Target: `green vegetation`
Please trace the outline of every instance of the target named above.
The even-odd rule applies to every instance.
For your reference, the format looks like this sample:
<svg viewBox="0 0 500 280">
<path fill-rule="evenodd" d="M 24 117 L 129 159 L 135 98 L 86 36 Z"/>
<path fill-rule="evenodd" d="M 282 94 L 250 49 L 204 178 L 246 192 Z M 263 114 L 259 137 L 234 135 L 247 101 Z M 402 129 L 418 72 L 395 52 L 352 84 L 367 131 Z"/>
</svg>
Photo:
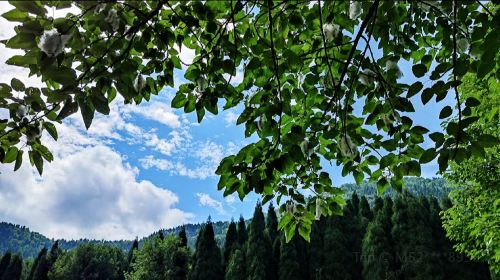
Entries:
<svg viewBox="0 0 500 280">
<path fill-rule="evenodd" d="M 396 196 L 393 201 L 389 195 L 378 202 L 379 208 L 370 207 L 364 196 L 359 197 L 355 194 L 348 200 L 342 216 L 332 216 L 313 223 L 310 243 L 297 236 L 286 242 L 285 233 L 280 233 L 272 245 L 268 234 L 273 230 L 267 226 L 273 225 L 271 214 L 265 220 L 260 203 L 256 205 L 254 217 L 248 227 L 248 239 L 242 246 L 237 242 L 239 233 L 234 222 L 230 223 L 226 238 L 232 245 L 225 247 L 217 246 L 211 220 L 204 224 L 198 234 L 195 251 L 183 245 L 182 234 L 162 237 L 158 233 L 144 241 L 137 249 L 131 250 L 133 256 L 129 269 L 128 258 L 124 251 L 110 245 L 90 243 L 79 245 L 76 249 L 62 252 L 55 246 L 48 252 L 43 248 L 31 268 L 34 273 L 21 279 L 22 259 L 17 255 L 6 254 L 0 261 L 0 274 L 8 275 L 8 280 L 69 279 L 139 279 L 143 280 L 158 279 L 276 279 L 290 280 L 319 279 L 365 279 L 369 280 L 396 279 L 491 279 L 488 264 L 470 260 L 466 255 L 453 250 L 453 243 L 447 239 L 439 218 L 439 212 L 450 203 L 445 200 L 442 207 L 436 198 L 419 197 L 406 192 Z M 230 255 L 227 260 L 222 256 L 226 251 Z"/>
<path fill-rule="evenodd" d="M 477 97 L 462 98 L 461 80 L 467 73 L 475 73 L 480 80 L 499 79 L 500 21 L 497 2 L 469 1 L 282 1 L 123 1 L 10 1 L 15 8 L 1 15 L 7 20 L 19 23 L 13 37 L 1 42 L 7 47 L 21 52 L 6 60 L 8 64 L 30 69 L 30 75 L 40 77 L 44 84 L 42 88 L 26 87 L 18 77 L 0 85 L 0 108 L 9 111 L 9 117 L 0 121 L 0 161 L 19 169 L 25 154 L 41 175 L 45 163 L 55 159 L 41 140 L 42 131 L 46 131 L 57 141 L 58 133 L 54 124 L 80 111 L 86 128 L 90 127 L 96 113 L 110 114 L 110 104 L 119 93 L 126 104 L 139 104 L 168 87 L 177 90 L 170 106 L 195 114 L 200 123 L 207 112 L 214 114 L 238 106 L 243 109 L 236 123 L 245 125 L 244 136 L 257 140 L 222 160 L 216 172 L 220 176 L 218 187 L 226 195 L 237 193 L 241 199 L 251 193 L 259 193 L 264 203 L 275 198 L 293 205 L 295 215 L 286 215 L 287 204 L 280 204 L 279 211 L 286 217 L 281 225 L 289 241 L 296 232 L 308 240 L 315 216 L 341 214 L 342 194 L 332 184 L 323 161 L 342 166 L 342 176 L 352 175 L 358 184 L 368 178 L 381 191 L 390 187 L 401 190 L 404 176 L 421 176 L 421 166 L 437 158 L 440 172 L 446 172 L 450 162 L 458 164 L 471 157 L 484 158 L 485 148 L 499 144 L 498 137 L 487 131 L 479 131 L 478 137 L 469 137 L 467 129 L 482 120 L 468 113 L 482 102 Z M 453 93 L 457 109 L 442 103 L 439 118 L 447 121 L 444 131 L 432 131 L 416 123 L 411 114 L 421 101 L 426 111 L 430 99 L 441 101 Z M 50 10 L 73 6 L 79 8 L 78 13 L 52 19 Z M 183 61 L 180 54 L 188 48 L 196 53 L 193 61 Z M 185 81 L 174 85 L 174 69 L 183 70 Z M 304 188 L 316 194 L 313 200 L 305 199 Z M 400 64 L 408 64 L 412 73 L 401 73 Z M 402 74 L 412 78 L 408 84 L 402 83 Z M 235 82 L 237 72 L 243 72 L 243 79 Z M 435 145 L 429 148 L 426 139 L 430 139 Z"/>
<path fill-rule="evenodd" d="M 453 201 L 453 206 L 444 213 L 444 225 L 449 237 L 456 242 L 455 248 L 459 251 L 467 254 L 470 258 L 488 262 L 500 278 L 500 146 L 489 143 L 483 143 L 485 150 L 476 149 L 476 153 L 480 153 L 481 157 L 468 159 L 460 164 L 452 164 L 451 169 L 446 178 L 455 185 L 450 195 Z M 472 125 L 466 130 L 467 136 L 475 139 L 484 137 L 481 133 L 485 131 L 500 138 L 500 83 L 498 79 L 479 80 L 474 75 L 468 75 L 463 78 L 464 83 L 460 86 L 465 98 L 469 100 L 480 99 L 484 101 L 469 112 L 472 116 L 480 119 L 476 124 Z"/>
</svg>

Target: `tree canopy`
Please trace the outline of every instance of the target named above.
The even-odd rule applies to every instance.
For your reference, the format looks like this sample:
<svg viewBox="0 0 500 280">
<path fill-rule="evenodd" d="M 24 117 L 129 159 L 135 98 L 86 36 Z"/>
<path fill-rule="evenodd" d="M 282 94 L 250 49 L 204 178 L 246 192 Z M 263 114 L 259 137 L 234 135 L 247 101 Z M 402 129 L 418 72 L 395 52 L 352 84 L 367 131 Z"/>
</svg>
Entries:
<svg viewBox="0 0 500 280">
<path fill-rule="evenodd" d="M 340 190 L 334 187 L 324 163 L 329 162 L 342 166 L 342 176 L 352 174 L 358 184 L 365 179 L 375 182 L 381 192 L 389 186 L 401 190 L 404 176 L 421 175 L 421 165 L 437 159 L 441 173 L 447 169 L 449 160 L 459 162 L 472 156 L 482 156 L 484 149 L 498 144 L 498 138 L 486 133 L 472 138 L 465 129 L 479 120 L 470 111 L 481 102 L 475 97 L 462 98 L 458 87 L 464 74 L 474 72 L 479 79 L 500 78 L 498 63 L 500 22 L 497 4 L 474 1 L 290 1 L 123 1 L 119 2 L 87 1 L 74 2 L 41 0 L 37 1 L 9 1 L 15 8 L 2 15 L 9 21 L 19 22 L 15 36 L 2 42 L 6 47 L 25 51 L 8 59 L 8 64 L 27 68 L 44 82 L 43 88 L 27 87 L 18 77 L 0 85 L 0 108 L 9 110 L 9 118 L 0 120 L 0 161 L 20 167 L 26 150 L 31 164 L 42 174 L 44 162 L 54 158 L 41 139 L 43 130 L 57 140 L 58 134 L 54 124 L 79 111 L 88 129 L 96 113 L 110 114 L 109 104 L 119 93 L 127 103 L 136 104 L 146 101 L 166 87 L 174 88 L 174 69 L 183 69 L 186 82 L 175 85 L 178 89 L 170 106 L 195 114 L 201 123 L 207 111 L 216 115 L 221 109 L 242 108 L 236 124 L 245 124 L 245 137 L 255 136 L 257 140 L 222 160 L 216 172 L 220 177 L 218 187 L 226 195 L 237 193 L 242 200 L 250 191 L 262 195 L 263 203 L 276 198 L 284 217 L 278 227 L 285 230 L 288 239 L 297 231 L 307 239 L 314 218 L 341 212 L 340 207 L 344 202 Z M 448 95 L 453 95 L 456 101 L 455 109 L 444 103 L 438 118 L 449 120 L 443 132 L 432 132 L 426 127 L 414 124 L 411 114 L 420 100 L 424 105 L 434 98 L 438 103 Z M 48 8 L 61 9 L 72 6 L 79 8 L 79 13 L 55 19 L 48 14 Z M 187 49 L 195 50 L 194 61 L 182 61 L 179 54 Z M 409 64 L 412 73 L 403 73 L 400 68 L 401 63 Z M 314 200 L 305 200 L 304 189 L 314 193 Z M 412 77 L 413 82 L 406 84 L 400 79 L 403 74 Z M 242 70 L 243 80 L 236 82 L 234 78 Z M 436 144 L 430 147 L 423 142 L 429 138 Z"/>
</svg>

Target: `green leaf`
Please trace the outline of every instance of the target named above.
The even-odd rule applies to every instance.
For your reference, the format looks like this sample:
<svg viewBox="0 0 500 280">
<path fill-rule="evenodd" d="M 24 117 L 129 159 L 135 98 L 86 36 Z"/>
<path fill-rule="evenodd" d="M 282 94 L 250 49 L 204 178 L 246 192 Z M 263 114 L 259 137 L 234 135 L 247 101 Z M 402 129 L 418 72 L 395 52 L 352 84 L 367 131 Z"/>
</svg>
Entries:
<svg viewBox="0 0 500 280">
<path fill-rule="evenodd" d="M 424 152 L 420 157 L 419 162 L 422 164 L 427 163 L 433 160 L 437 155 L 436 151 L 434 148 L 430 148 L 430 149 L 424 151 Z"/>
<path fill-rule="evenodd" d="M 425 75 L 427 71 L 427 66 L 426 68 L 425 64 L 417 64 L 412 66 L 412 71 L 414 75 L 418 78 L 423 77 Z"/>
<path fill-rule="evenodd" d="M 37 47 L 35 36 L 34 34 L 26 33 L 18 33 L 13 37 L 8 40 L 5 45 L 9 48 L 16 49 L 31 49 Z"/>
<path fill-rule="evenodd" d="M 452 113 L 452 108 L 449 106 L 445 106 L 441 111 L 439 115 L 439 118 L 442 119 L 449 117 Z"/>
<path fill-rule="evenodd" d="M 468 107 L 476 107 L 480 105 L 482 103 L 479 100 L 473 97 L 468 97 L 466 100 L 465 105 Z"/>
<path fill-rule="evenodd" d="M 14 90 L 19 91 L 23 91 L 25 90 L 25 86 L 20 80 L 16 78 L 12 78 L 11 81 L 11 86 Z"/>
<path fill-rule="evenodd" d="M 311 230 L 309 226 L 309 228 L 304 226 L 301 224 L 298 229 L 299 235 L 303 237 L 307 242 L 310 242 L 310 232 Z"/>
<path fill-rule="evenodd" d="M 493 147 L 500 144 L 500 143 L 499 139 L 492 135 L 485 134 L 478 136 L 477 142 L 480 146 L 485 148 L 492 147 Z"/>
<path fill-rule="evenodd" d="M 406 166 L 408 169 L 407 175 L 410 176 L 421 176 L 421 168 L 420 164 L 416 161 L 410 161 L 406 163 Z"/>
<path fill-rule="evenodd" d="M 71 115 L 77 112 L 78 110 L 78 103 L 71 100 L 73 99 L 69 98 L 68 98 L 65 103 L 63 107 L 59 113 L 56 119 L 57 120 L 62 120 L 70 115 Z"/>
<path fill-rule="evenodd" d="M 93 120 L 95 110 L 88 100 L 84 99 L 79 99 L 78 102 L 83 119 L 86 129 L 89 129 Z"/>
<path fill-rule="evenodd" d="M 3 158 L 3 163 L 11 163 L 15 161 L 17 157 L 18 153 L 18 148 L 16 147 L 10 147 L 5 155 L 4 160 Z"/>
<path fill-rule="evenodd" d="M 185 94 L 181 93 L 177 93 L 175 97 L 172 99 L 171 106 L 173 108 L 183 108 L 187 101 Z"/>
<path fill-rule="evenodd" d="M 63 67 L 57 68 L 53 66 L 51 66 L 46 69 L 43 73 L 45 79 L 49 79 L 54 81 L 60 84 L 65 86 L 74 84 L 76 81 L 76 72 L 72 69 L 67 67 Z"/>
<path fill-rule="evenodd" d="M 282 229 L 286 227 L 292 220 L 293 216 L 291 214 L 287 213 L 284 213 L 286 214 L 282 216 L 278 225 L 278 229 Z"/>
<path fill-rule="evenodd" d="M 34 164 L 39 174 L 42 175 L 43 171 L 43 159 L 39 152 L 35 150 L 31 151 L 29 151 L 30 163 L 31 161 L 32 165 Z"/>
<path fill-rule="evenodd" d="M 19 150 L 17 154 L 14 170 L 15 171 L 16 171 L 21 167 L 23 159 L 23 155 L 24 151 L 23 150 Z"/>
<path fill-rule="evenodd" d="M 22 11 L 31 13 L 36 15 L 43 16 L 47 13 L 46 9 L 37 2 L 39 1 L 26 1 L 22 0 L 24 1 L 10 1 L 8 2 L 17 8 Z"/>
<path fill-rule="evenodd" d="M 58 135 L 55 125 L 47 121 L 43 123 L 43 125 L 45 129 L 53 139 L 57 141 L 58 137 Z"/>
<path fill-rule="evenodd" d="M 26 12 L 21 11 L 17 9 L 14 9 L 2 14 L 2 18 L 3 17 L 9 21 L 16 22 L 23 22 L 29 19 L 29 14 Z"/>
<path fill-rule="evenodd" d="M 408 90 L 407 95 L 406 97 L 409 98 L 415 95 L 422 90 L 423 86 L 423 84 L 419 81 L 417 81 L 410 86 Z"/>
</svg>

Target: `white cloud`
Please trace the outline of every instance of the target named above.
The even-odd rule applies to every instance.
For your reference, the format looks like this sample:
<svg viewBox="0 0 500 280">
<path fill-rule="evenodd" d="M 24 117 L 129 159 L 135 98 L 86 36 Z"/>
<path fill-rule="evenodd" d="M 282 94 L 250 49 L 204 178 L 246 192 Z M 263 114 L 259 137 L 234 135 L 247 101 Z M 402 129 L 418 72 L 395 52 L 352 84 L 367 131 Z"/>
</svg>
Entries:
<svg viewBox="0 0 500 280">
<path fill-rule="evenodd" d="M 181 124 L 179 120 L 179 116 L 175 114 L 170 106 L 162 102 L 152 102 L 145 105 L 137 106 L 125 106 L 125 112 L 137 114 L 147 119 L 153 120 L 172 128 L 179 128 Z"/>
<path fill-rule="evenodd" d="M 235 113 L 232 111 L 227 111 L 224 116 L 224 119 L 226 123 L 226 127 L 228 127 L 232 125 L 235 125 L 237 120 L 239 116 Z"/>
<path fill-rule="evenodd" d="M 236 194 L 232 194 L 225 197 L 225 199 L 226 203 L 230 204 L 230 205 L 235 203 L 235 201 L 236 203 L 238 198 Z"/>
<path fill-rule="evenodd" d="M 198 198 L 200 205 L 210 207 L 216 210 L 219 214 L 224 215 L 226 215 L 227 214 L 221 202 L 212 198 L 209 194 L 203 193 L 197 193 L 196 195 Z"/>
<path fill-rule="evenodd" d="M 197 163 L 194 167 L 187 166 L 181 161 L 174 161 L 170 159 L 160 158 L 156 158 L 152 155 L 149 155 L 140 159 L 141 166 L 146 169 L 155 168 L 164 171 L 169 171 L 171 175 L 177 175 L 195 179 L 204 179 L 216 176 L 215 171 L 224 155 L 224 150 L 222 146 L 210 141 L 204 141 L 206 142 L 188 143 L 184 146 L 180 160 L 185 160 L 190 158 Z"/>
<path fill-rule="evenodd" d="M 0 181 L 0 219 L 30 226 L 34 230 L 55 238 L 66 238 L 126 239 L 147 235 L 160 228 L 175 226 L 187 222 L 192 215 L 174 207 L 179 201 L 178 197 L 170 191 L 159 187 L 148 181 L 138 181 L 136 177 L 138 171 L 124 162 L 119 154 L 107 147 L 99 145 L 72 154 L 46 165 L 43 178 L 35 175 L 29 165 L 25 165 L 15 175 L 11 170 L 11 166 L 0 165 L 1 174 Z"/>
</svg>

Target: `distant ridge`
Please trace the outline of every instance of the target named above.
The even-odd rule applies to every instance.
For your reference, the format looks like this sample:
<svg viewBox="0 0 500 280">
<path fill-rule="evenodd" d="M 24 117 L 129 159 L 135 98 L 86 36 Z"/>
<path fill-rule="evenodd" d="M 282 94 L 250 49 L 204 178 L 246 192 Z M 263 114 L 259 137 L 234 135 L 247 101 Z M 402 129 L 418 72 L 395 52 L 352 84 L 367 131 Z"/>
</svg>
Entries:
<svg viewBox="0 0 500 280">
<path fill-rule="evenodd" d="M 0 222 L 0 255 L 8 251 L 22 255 L 23 258 L 34 258 L 43 247 L 50 248 L 56 240 L 50 239 L 39 233 L 31 231 L 27 227 L 5 222 Z M 407 186 L 406 190 L 418 196 L 432 196 L 440 199 L 448 194 L 451 188 L 442 178 L 434 178 L 430 179 L 422 178 L 406 178 L 405 181 Z M 103 243 L 115 246 L 127 252 L 132 245 L 132 240 L 125 240 L 113 241 L 84 239 L 74 240 L 68 240 L 60 239 L 59 244 L 60 248 L 67 250 L 72 249 L 83 243 Z M 371 183 L 364 183 L 359 186 L 354 184 L 345 184 L 340 187 L 346 191 L 346 196 L 350 197 L 353 192 L 365 196 L 370 200 L 374 199 L 377 194 L 376 184 Z M 219 245 L 223 245 L 225 233 L 229 224 L 228 221 L 213 222 L 215 237 Z M 195 243 L 198 232 L 203 224 L 185 224 L 188 241 L 188 246 L 193 248 Z M 182 227 L 180 226 L 174 228 L 162 230 L 165 235 L 176 235 Z M 390 189 L 383 194 L 393 196 L 397 193 Z M 139 241 L 140 245 L 146 239 L 159 233 L 155 232 L 149 236 L 144 238 Z"/>
</svg>

